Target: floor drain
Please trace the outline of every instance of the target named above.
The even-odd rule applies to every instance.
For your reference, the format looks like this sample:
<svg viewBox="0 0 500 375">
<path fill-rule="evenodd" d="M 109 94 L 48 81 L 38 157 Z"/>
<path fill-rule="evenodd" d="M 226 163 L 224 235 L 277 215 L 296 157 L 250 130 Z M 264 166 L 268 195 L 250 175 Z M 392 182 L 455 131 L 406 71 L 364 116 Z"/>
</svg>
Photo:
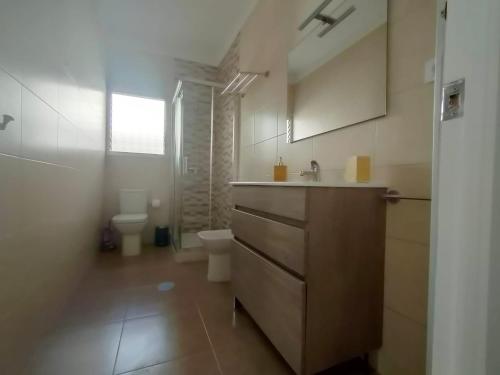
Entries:
<svg viewBox="0 0 500 375">
<path fill-rule="evenodd" d="M 158 287 L 158 291 L 163 292 L 169 291 L 175 287 L 175 283 L 166 281 L 168 282 L 163 282 L 159 284 L 158 283 L 157 289 Z"/>
</svg>

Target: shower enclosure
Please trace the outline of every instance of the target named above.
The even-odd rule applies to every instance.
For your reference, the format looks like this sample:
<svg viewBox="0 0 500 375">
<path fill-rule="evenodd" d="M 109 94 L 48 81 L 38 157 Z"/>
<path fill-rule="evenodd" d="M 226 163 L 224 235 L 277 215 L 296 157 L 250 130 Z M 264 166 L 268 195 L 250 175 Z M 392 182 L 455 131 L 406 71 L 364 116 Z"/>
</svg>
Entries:
<svg viewBox="0 0 500 375">
<path fill-rule="evenodd" d="M 172 104 L 172 130 L 174 170 L 174 179 L 172 201 L 172 236 L 176 253 L 187 250 L 195 251 L 200 249 L 201 243 L 197 236 L 198 231 L 211 229 L 212 217 L 213 144 L 214 126 L 214 104 L 215 96 L 219 94 L 222 85 L 215 82 L 187 79 L 179 80 Z"/>
</svg>

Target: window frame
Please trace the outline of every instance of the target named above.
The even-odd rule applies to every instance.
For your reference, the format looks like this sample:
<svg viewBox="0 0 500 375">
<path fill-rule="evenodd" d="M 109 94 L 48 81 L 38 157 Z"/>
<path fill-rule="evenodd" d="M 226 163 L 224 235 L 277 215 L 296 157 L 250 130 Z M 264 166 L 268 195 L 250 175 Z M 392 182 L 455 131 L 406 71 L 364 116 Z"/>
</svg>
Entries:
<svg viewBox="0 0 500 375">
<path fill-rule="evenodd" d="M 167 119 L 168 115 L 167 110 L 168 106 L 165 98 L 140 95 L 127 93 L 122 91 L 108 90 L 106 104 L 106 115 L 107 119 L 106 132 L 106 143 L 105 145 L 106 155 L 115 156 L 129 156 L 153 158 L 163 158 L 167 156 Z M 112 95 L 115 94 L 139 98 L 163 101 L 164 105 L 163 138 L 163 154 L 143 153 L 120 151 L 114 151 L 111 149 L 112 135 Z"/>
</svg>

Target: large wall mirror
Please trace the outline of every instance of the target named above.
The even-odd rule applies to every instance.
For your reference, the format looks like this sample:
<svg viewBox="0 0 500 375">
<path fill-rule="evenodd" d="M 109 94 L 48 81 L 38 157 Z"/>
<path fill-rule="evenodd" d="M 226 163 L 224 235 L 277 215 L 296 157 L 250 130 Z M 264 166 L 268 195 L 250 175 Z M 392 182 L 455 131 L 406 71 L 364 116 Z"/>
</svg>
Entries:
<svg viewBox="0 0 500 375">
<path fill-rule="evenodd" d="M 288 141 L 293 142 L 386 115 L 387 63 L 387 0 L 309 0 L 304 2 L 296 19 L 302 18 L 295 27 L 294 46 L 288 53 Z"/>
</svg>

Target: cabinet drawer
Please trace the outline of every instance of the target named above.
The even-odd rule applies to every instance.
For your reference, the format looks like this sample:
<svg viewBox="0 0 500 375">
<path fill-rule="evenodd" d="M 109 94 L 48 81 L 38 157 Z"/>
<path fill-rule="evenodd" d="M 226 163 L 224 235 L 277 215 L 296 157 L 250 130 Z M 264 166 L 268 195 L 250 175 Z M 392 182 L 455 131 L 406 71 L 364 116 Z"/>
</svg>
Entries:
<svg viewBox="0 0 500 375">
<path fill-rule="evenodd" d="M 252 246 L 279 263 L 303 276 L 305 273 L 305 230 L 292 226 L 233 209 L 231 227 L 234 234 L 237 238 Z"/>
<path fill-rule="evenodd" d="M 260 256 L 237 241 L 233 239 L 232 268 L 232 279 L 233 289 L 236 296 L 270 340 L 297 374 L 302 372 L 302 358 L 304 338 L 305 288 L 305 283 Z"/>
<path fill-rule="evenodd" d="M 306 188 L 300 187 L 281 187 L 259 186 L 234 186 L 233 191 L 233 197 L 234 205 L 248 208 L 301 221 L 305 221 L 306 217 Z"/>
</svg>

